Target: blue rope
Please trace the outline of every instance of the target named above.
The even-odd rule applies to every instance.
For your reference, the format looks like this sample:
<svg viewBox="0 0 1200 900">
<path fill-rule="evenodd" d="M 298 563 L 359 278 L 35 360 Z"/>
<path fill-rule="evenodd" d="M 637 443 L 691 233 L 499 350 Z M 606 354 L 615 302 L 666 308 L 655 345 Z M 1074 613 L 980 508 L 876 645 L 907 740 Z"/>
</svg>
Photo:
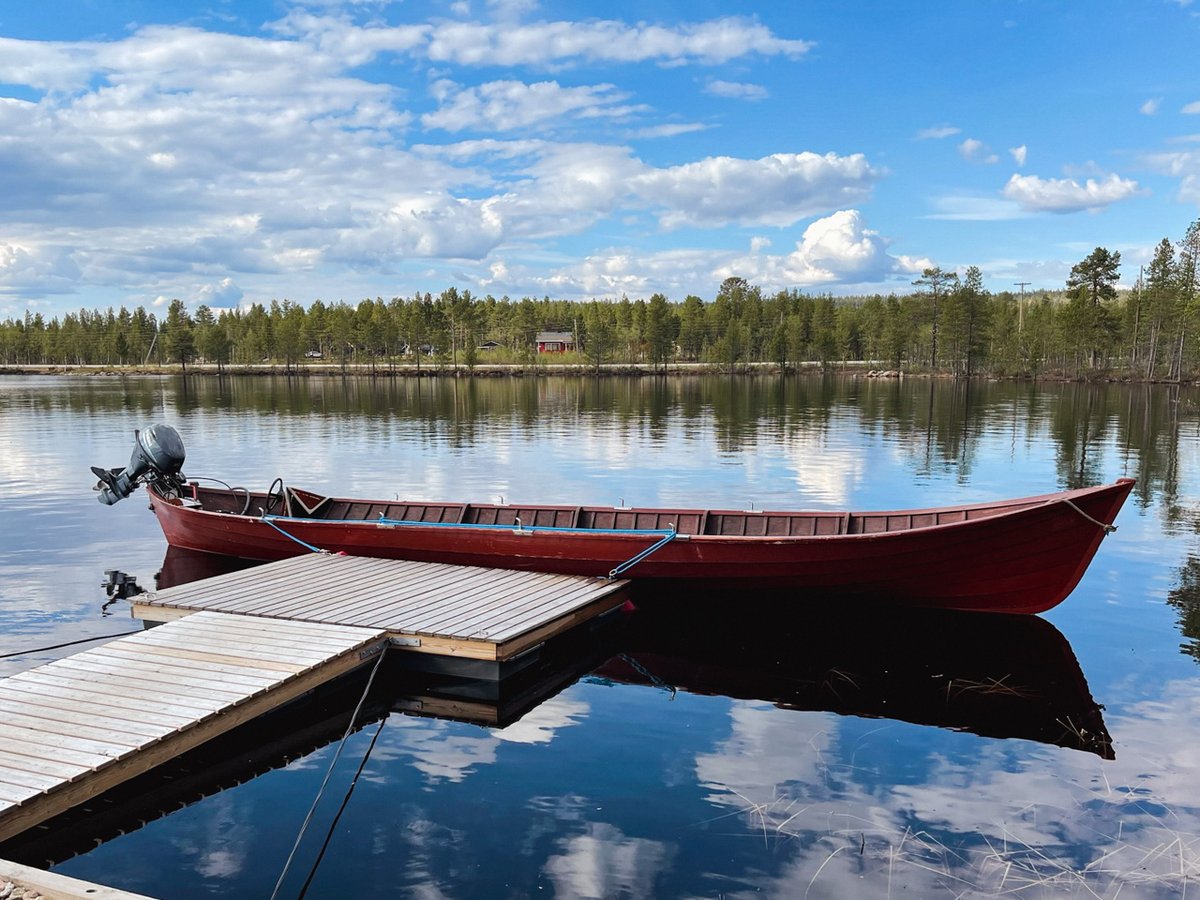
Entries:
<svg viewBox="0 0 1200 900">
<path fill-rule="evenodd" d="M 275 524 L 271 519 L 276 517 L 269 517 L 265 515 L 260 519 L 286 537 L 299 544 L 312 552 L 319 553 L 327 552 L 320 548 L 308 543 L 284 530 L 283 528 Z"/>
<path fill-rule="evenodd" d="M 295 542 L 313 552 L 322 553 L 327 552 L 289 533 L 272 520 L 279 519 L 286 521 L 315 521 L 331 524 L 368 524 L 372 522 L 378 524 L 411 526 L 515 530 L 527 532 L 568 532 L 610 534 L 660 535 L 660 539 L 608 572 L 608 579 L 614 579 L 642 561 L 677 537 L 677 532 L 674 528 L 666 529 L 596 529 L 549 526 L 493 525 L 463 523 L 433 523 L 405 520 L 392 520 L 382 516 L 376 520 L 308 520 L 263 514 L 261 520 Z"/>
<path fill-rule="evenodd" d="M 609 579 L 613 579 L 627 571 L 634 566 L 671 541 L 676 537 L 676 532 L 672 530 L 665 534 L 660 540 L 619 565 L 610 571 L 608 575 Z"/>
</svg>

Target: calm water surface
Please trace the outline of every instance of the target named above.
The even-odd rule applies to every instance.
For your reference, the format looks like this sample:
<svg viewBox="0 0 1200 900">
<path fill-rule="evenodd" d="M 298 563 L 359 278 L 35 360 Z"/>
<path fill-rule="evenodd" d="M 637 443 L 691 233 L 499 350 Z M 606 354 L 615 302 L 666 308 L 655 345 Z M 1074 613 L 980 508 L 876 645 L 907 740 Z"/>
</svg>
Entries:
<svg viewBox="0 0 1200 900">
<path fill-rule="evenodd" d="M 103 570 L 117 567 L 152 585 L 167 547 L 141 496 L 109 509 L 95 502 L 87 466 L 124 464 L 137 426 L 164 420 L 180 429 L 188 449 L 187 472 L 263 489 L 276 475 L 315 491 L 379 497 L 825 509 L 929 506 L 1045 492 L 1131 476 L 1140 482 L 1079 588 L 1058 610 L 1025 622 L 854 610 L 840 617 L 754 616 L 740 596 L 720 610 L 650 611 L 618 626 L 500 697 L 439 694 L 417 677 L 389 671 L 373 691 L 363 727 L 350 738 L 280 896 L 297 897 L 328 834 L 330 842 L 307 895 L 471 897 L 961 896 L 965 895 L 1178 897 L 1200 877 L 1200 398 L 1195 391 L 1145 387 L 803 379 L 453 380 L 0 378 L 0 654 L 133 628 L 124 605 L 101 614 Z M 54 860 L 56 871 L 159 897 L 269 897 L 361 686 L 353 685 L 172 777 L 197 779 L 174 798 L 159 782 L 138 785 L 133 821 L 117 801 L 0 852 Z M 0 659 L 0 676 L 39 664 L 69 651 Z M 242 770 L 227 761 L 279 743 L 278 756 Z M 374 739 L 361 779 L 335 827 L 337 808 Z"/>
</svg>

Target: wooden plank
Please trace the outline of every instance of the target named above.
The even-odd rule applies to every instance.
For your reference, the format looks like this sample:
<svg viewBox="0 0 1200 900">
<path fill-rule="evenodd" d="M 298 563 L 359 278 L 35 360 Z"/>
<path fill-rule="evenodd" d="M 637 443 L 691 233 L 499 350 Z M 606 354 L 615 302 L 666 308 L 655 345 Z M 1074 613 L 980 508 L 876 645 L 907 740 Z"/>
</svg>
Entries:
<svg viewBox="0 0 1200 900">
<path fill-rule="evenodd" d="M 160 606 L 153 603 L 134 600 L 131 604 L 130 611 L 132 618 L 148 622 L 160 624 L 182 620 L 198 611 L 198 609 Z"/>
<path fill-rule="evenodd" d="M 30 728 L 14 722 L 7 722 L 3 730 L 3 734 L 0 738 L 0 750 L 5 749 L 15 750 L 20 746 L 32 753 L 36 747 L 43 756 L 56 758 L 55 750 L 60 749 L 86 754 L 95 759 L 97 764 L 111 759 L 123 749 L 124 742 L 101 741 L 75 735 L 48 732 L 41 729 Z"/>
<path fill-rule="evenodd" d="M 365 663 L 384 638 L 383 630 L 335 628 L 346 640 L 318 664 L 293 666 L 294 671 L 250 670 L 254 677 L 221 674 L 222 664 L 207 661 L 214 654 L 201 653 L 202 660 L 191 659 L 192 651 L 164 646 L 161 634 L 147 641 L 148 631 L 27 672 L 23 676 L 52 671 L 43 686 L 26 677 L 23 687 L 48 689 L 61 696 L 49 696 L 33 690 L 5 690 L 0 686 L 0 835 L 0 842 L 117 784 Z M 106 705 L 117 700 L 105 678 L 109 676 L 140 686 L 139 703 L 159 695 L 167 705 L 181 692 L 203 691 L 210 706 L 181 727 L 164 715 L 156 722 L 142 722 Z M 263 652 L 274 643 L 285 646 L 293 623 L 284 621 L 246 620 L 248 627 L 273 638 L 245 648 L 246 652 Z M 185 629 L 200 638 L 205 624 L 223 625 L 226 615 L 199 612 L 182 623 L 162 628 Z M 164 664 L 144 662 L 149 651 L 179 653 L 178 660 L 163 656 Z M 88 704 L 89 684 L 98 684 L 101 703 Z M 79 704 L 73 713 L 68 706 L 73 691 Z M 170 634 L 165 643 L 177 643 Z"/>
<path fill-rule="evenodd" d="M 28 772 L 22 769 L 14 769 L 5 767 L 0 777 L 6 784 L 16 786 L 30 790 L 35 794 L 48 790 L 60 783 L 61 779 L 51 775 Z"/>
<path fill-rule="evenodd" d="M 178 708 L 164 708 L 161 704 L 133 701 L 119 702 L 121 698 L 99 695 L 89 690 L 87 701 L 90 708 L 95 709 L 99 715 L 110 716 L 117 714 L 127 717 L 132 721 L 152 723 L 164 726 L 182 725 L 196 717 L 193 710 L 184 711 Z M 0 680 L 0 698 L 51 707 L 77 709 L 79 693 L 78 688 L 62 689 L 56 685 L 34 684 L 16 686 Z"/>
<path fill-rule="evenodd" d="M 496 651 L 496 659 L 502 661 L 514 658 L 539 643 L 619 606 L 624 601 L 624 597 L 611 595 L 599 599 L 561 618 L 523 633 L 497 646 Z"/>
<path fill-rule="evenodd" d="M 60 745 L 50 748 L 41 743 L 20 739 L 26 735 L 13 737 L 6 729 L 4 734 L 0 736 L 0 754 L 8 754 L 36 759 L 52 759 L 56 762 L 81 768 L 85 771 L 110 761 L 110 756 L 76 748 Z M 30 735 L 37 738 L 36 732 Z"/>
<path fill-rule="evenodd" d="M 265 636 L 262 623 L 250 628 L 245 625 L 246 617 L 222 616 L 220 622 L 211 619 L 204 623 L 204 629 L 198 632 L 185 629 L 151 629 L 145 632 L 143 643 L 158 647 L 172 647 L 187 646 L 195 634 L 236 642 L 261 642 L 266 638 L 270 639 L 270 628 Z M 337 647 L 346 639 L 337 630 L 337 625 L 313 625 L 297 622 L 288 628 L 287 647 L 299 649 L 308 654 L 321 654 Z"/>
<path fill-rule="evenodd" d="M 96 772 L 93 777 L 65 785 L 51 794 L 44 795 L 47 801 L 23 806 L 0 814 L 0 841 L 5 840 L 128 779 L 149 769 L 306 692 L 321 683 L 351 671 L 362 663 L 357 652 L 349 651 L 318 670 L 313 670 L 290 681 L 278 689 L 256 699 L 245 702 L 221 716 L 215 717 L 202 725 L 188 730 L 128 758 L 115 761 Z"/>
<path fill-rule="evenodd" d="M 87 735 L 90 731 L 151 736 L 161 735 L 164 730 L 173 730 L 179 726 L 140 722 L 127 718 L 101 714 L 98 708 L 90 704 L 83 707 L 78 703 L 72 707 L 37 705 L 0 699 L 0 721 L 21 723 L 24 719 L 41 720 L 61 726 L 65 733 Z M 48 728 L 44 730 L 60 730 Z"/>
<path fill-rule="evenodd" d="M 533 587 L 533 581 L 519 577 L 527 573 L 513 572 L 514 578 L 497 579 L 487 598 L 469 603 L 433 603 L 421 606 L 417 615 L 396 620 L 388 625 L 398 625 L 415 632 L 449 632 L 450 628 L 436 628 L 438 622 L 451 622 L 473 614 L 476 610 L 511 603 L 513 597 L 530 592 L 540 592 L 554 589 L 561 582 L 556 579 L 571 579 L 575 576 L 542 576 L 556 581 L 543 581 L 539 587 Z"/>
<path fill-rule="evenodd" d="M 498 610 L 494 609 L 476 618 L 473 623 L 454 623 L 442 625 L 440 629 L 453 627 L 455 631 L 472 636 L 489 636 L 499 641 L 499 635 L 511 635 L 527 627 L 534 627 L 546 619 L 552 619 L 570 612 L 574 609 L 621 590 L 622 586 L 610 583 L 601 589 L 594 585 L 579 585 L 568 591 L 561 590 L 552 594 L 543 593 L 532 595 L 528 599 Z"/>
<path fill-rule="evenodd" d="M 286 653 L 263 651 L 259 654 L 254 653 L 250 644 L 238 646 L 224 640 L 214 641 L 196 637 L 185 646 L 173 647 L 150 644 L 132 644 L 121 646 L 120 652 L 149 659 L 157 657 L 204 660 L 234 668 L 254 670 L 299 671 L 320 661 L 321 656 L 308 655 L 308 659 L 288 659 Z"/>
<path fill-rule="evenodd" d="M 277 563 L 212 579 L 216 581 L 238 578 L 243 596 L 227 587 L 216 593 L 212 584 L 179 598 L 179 602 L 206 607 L 210 596 L 214 605 L 210 607 L 271 615 L 330 618 L 330 604 L 335 605 L 343 622 L 349 613 L 381 604 L 379 593 L 385 586 L 389 596 L 413 590 L 413 602 L 428 602 L 438 588 L 444 588 L 460 598 L 476 590 L 490 594 L 505 580 L 560 578 L 541 574 L 461 567 L 441 564 L 345 557 L 295 557 L 304 562 L 282 561 L 297 567 L 292 574 L 303 576 L 303 590 L 297 594 L 298 583 Z M 322 566 L 331 571 L 338 570 L 330 584 L 332 596 L 322 596 L 318 586 L 327 580 L 314 572 Z M 171 591 L 186 591 L 190 584 L 159 593 L 153 603 L 167 603 Z M 272 573 L 263 573 L 266 568 L 273 568 Z"/>
<path fill-rule="evenodd" d="M 38 794 L 38 790 L 22 785 L 0 781 L 0 807 L 7 805 L 15 806 Z"/>
<path fill-rule="evenodd" d="M 575 613 L 620 590 L 623 582 L 608 583 L 578 576 L 455 566 L 446 564 L 312 554 L 161 591 L 149 604 L 135 603 L 135 615 L 159 619 L 179 614 L 159 605 L 177 603 L 282 620 L 383 628 L 395 636 L 412 635 L 421 637 L 420 652 L 439 652 L 485 659 L 495 656 L 481 644 L 506 644 L 526 633 L 555 634 L 582 620 Z M 189 650 L 219 653 L 219 647 L 194 645 Z M 229 647 L 241 647 L 245 640 L 231 634 Z M 617 605 L 616 601 L 596 605 L 601 610 Z M 264 648 L 263 659 L 274 659 Z"/>
<path fill-rule="evenodd" d="M 401 644 L 397 648 L 406 651 L 490 661 L 497 660 L 497 647 L 493 642 L 454 638 L 447 638 L 423 635 L 419 637 L 420 644 L 416 646 Z M 389 632 L 391 637 L 410 641 L 413 637 L 409 632 Z"/>
<path fill-rule="evenodd" d="M 20 713 L 9 711 L 4 714 L 5 727 L 19 727 L 40 733 L 43 737 L 64 737 L 84 739 L 120 750 L 129 744 L 144 739 L 153 739 L 161 730 L 141 725 L 121 723 L 110 727 L 104 724 L 87 724 L 81 721 L 71 722 L 57 716 L 46 717 L 27 713 Z"/>
<path fill-rule="evenodd" d="M 326 653 L 337 648 L 344 639 L 341 635 L 331 636 L 331 629 L 337 629 L 337 625 L 294 622 L 289 629 L 287 645 L 298 649 L 307 654 L 317 654 Z M 222 621 L 207 624 L 204 633 L 212 638 L 228 639 L 232 641 L 243 641 L 249 637 L 258 636 L 261 640 L 261 625 L 256 623 L 254 632 L 239 623 L 246 617 L 227 615 L 222 617 Z"/>
<path fill-rule="evenodd" d="M 122 658 L 139 659 L 146 662 L 169 660 L 184 667 L 210 671 L 229 670 L 231 674 L 241 673 L 249 679 L 266 672 L 297 672 L 309 667 L 313 661 L 288 662 L 280 660 L 259 660 L 247 655 L 223 653 L 201 647 L 193 650 L 181 648 L 176 649 L 142 645 L 115 648 L 110 655 Z M 185 665 L 187 661 L 207 664 L 196 666 Z"/>
<path fill-rule="evenodd" d="M 190 584 L 166 592 L 158 602 L 164 602 L 166 595 L 172 595 L 170 602 L 184 604 L 194 604 L 203 608 L 218 609 L 236 608 L 249 611 L 259 606 L 266 608 L 283 601 L 327 593 L 336 589 L 343 576 L 333 572 L 326 558 L 321 558 L 327 567 L 325 571 L 309 571 L 311 564 L 291 573 L 268 573 L 256 568 L 250 572 L 262 575 L 243 584 L 224 586 L 200 581 L 193 590 Z"/>
<path fill-rule="evenodd" d="M 512 571 L 492 572 L 488 570 L 486 579 L 476 574 L 468 578 L 450 576 L 443 582 L 429 582 L 421 585 L 419 589 L 399 596 L 404 608 L 418 608 L 423 611 L 434 611 L 446 606 L 472 605 L 486 596 L 510 590 L 513 584 L 528 583 L 530 579 L 528 572 Z M 402 609 L 394 612 L 402 614 Z"/>
<path fill-rule="evenodd" d="M 245 617 L 240 618 L 223 614 L 215 616 L 210 613 L 196 623 L 199 627 L 192 627 L 195 620 L 186 620 L 174 629 L 152 629 L 121 642 L 122 646 L 130 648 L 201 649 L 226 655 L 257 660 L 273 660 L 293 663 L 320 659 L 331 650 L 340 646 L 345 637 L 335 641 L 326 641 L 319 650 L 295 645 L 291 638 L 297 623 L 285 622 L 274 622 L 265 627 L 259 619 L 255 630 L 224 627 L 217 631 L 208 627 L 214 620 L 229 620 L 222 625 L 240 622 L 253 622 Z"/>
<path fill-rule="evenodd" d="M 547 602 L 543 597 L 539 596 L 529 600 L 522 601 L 512 597 L 498 598 L 491 603 L 463 609 L 452 610 L 442 615 L 430 615 L 408 624 L 411 629 L 418 633 L 450 635 L 459 635 L 476 639 L 490 639 L 486 628 L 481 626 L 481 622 L 488 620 L 509 618 L 513 609 L 524 608 L 530 603 L 537 605 Z"/>
<path fill-rule="evenodd" d="M 239 665 L 262 669 L 270 664 L 290 667 L 311 665 L 328 655 L 329 649 L 324 653 L 298 652 L 289 654 L 277 644 L 246 641 L 233 641 L 223 636 L 189 635 L 186 640 L 172 646 L 162 643 L 136 643 L 120 644 L 125 653 L 148 656 L 181 654 L 189 650 L 198 653 L 206 653 L 227 658 L 230 665 Z"/>
<path fill-rule="evenodd" d="M 9 881 L 24 889 L 25 896 L 38 895 L 44 900 L 80 900 L 85 897 L 91 900 L 152 900 L 148 897 L 19 864 L 6 860 L 0 860 L 0 882 Z"/>
<path fill-rule="evenodd" d="M 586 581 L 570 581 L 550 586 L 515 597 L 503 605 L 495 604 L 480 607 L 475 619 L 479 627 L 488 628 L 500 622 L 511 621 L 527 610 L 543 607 L 568 609 L 571 605 L 583 603 L 620 590 L 624 582 Z M 459 627 L 457 623 L 445 623 L 440 627 Z"/>
<path fill-rule="evenodd" d="M 0 752 L 0 768 L 7 773 L 16 771 L 21 772 L 39 773 L 54 777 L 59 781 L 67 781 L 77 777 L 80 771 L 79 766 L 56 760 L 52 760 L 6 752 Z"/>
<path fill-rule="evenodd" d="M 163 684 L 132 675 L 109 674 L 102 681 L 91 677 L 97 695 L 115 690 L 128 691 L 142 699 L 163 695 Z M 190 685 L 167 681 L 166 686 L 172 687 L 169 702 L 186 707 L 208 709 L 217 701 L 212 693 Z M 44 683 L 75 689 L 89 680 L 81 678 L 79 672 L 49 673 L 35 669 Z"/>
<path fill-rule="evenodd" d="M 91 671 L 103 677 L 116 669 L 143 677 L 147 680 L 170 685 L 181 683 L 213 693 L 235 697 L 269 682 L 266 678 L 235 671 L 233 667 L 217 665 L 197 667 L 189 661 L 166 658 L 150 661 L 135 653 L 128 653 L 122 648 L 97 648 L 97 653 L 65 660 L 81 671 Z"/>
<path fill-rule="evenodd" d="M 394 600 L 379 607 L 353 611 L 349 613 L 350 620 L 366 621 L 415 631 L 413 620 L 421 614 L 433 614 L 436 610 L 449 609 L 458 609 L 473 602 L 465 591 L 458 592 L 452 583 L 446 587 L 434 585 Z"/>
</svg>

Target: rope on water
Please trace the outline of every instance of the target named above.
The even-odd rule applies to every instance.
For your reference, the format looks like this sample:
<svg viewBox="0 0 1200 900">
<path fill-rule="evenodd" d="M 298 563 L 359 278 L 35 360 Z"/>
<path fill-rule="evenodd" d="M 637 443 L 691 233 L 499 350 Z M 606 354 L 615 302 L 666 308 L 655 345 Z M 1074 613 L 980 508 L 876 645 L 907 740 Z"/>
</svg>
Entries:
<svg viewBox="0 0 1200 900">
<path fill-rule="evenodd" d="M 1084 511 L 1072 501 L 1068 499 L 1062 499 L 1062 502 L 1074 510 L 1084 518 L 1101 528 L 1106 535 L 1110 534 L 1116 531 L 1118 526 L 1114 524 L 1107 524 L 1095 518 Z"/>
<path fill-rule="evenodd" d="M 80 644 L 141 633 L 142 629 L 100 635 L 42 647 L 0 654 L 0 659 L 11 658 L 68 647 Z"/>
<path fill-rule="evenodd" d="M 312 552 L 319 553 L 327 553 L 329 552 L 306 542 L 299 538 L 291 534 L 271 520 L 277 517 L 264 514 L 261 518 L 262 521 L 269 525 L 281 534 Z"/>
<path fill-rule="evenodd" d="M 677 534 L 673 527 L 654 544 L 644 549 L 629 559 L 615 567 L 608 574 L 608 579 L 614 579 L 645 559 L 665 545 L 675 539 Z"/>
<path fill-rule="evenodd" d="M 336 751 L 310 808 L 301 826 L 294 843 L 270 897 L 275 900 L 290 868 L 300 844 L 317 808 L 356 721 L 369 693 L 389 645 L 385 641 L 368 679 L 367 683 L 352 714 Z"/>
</svg>

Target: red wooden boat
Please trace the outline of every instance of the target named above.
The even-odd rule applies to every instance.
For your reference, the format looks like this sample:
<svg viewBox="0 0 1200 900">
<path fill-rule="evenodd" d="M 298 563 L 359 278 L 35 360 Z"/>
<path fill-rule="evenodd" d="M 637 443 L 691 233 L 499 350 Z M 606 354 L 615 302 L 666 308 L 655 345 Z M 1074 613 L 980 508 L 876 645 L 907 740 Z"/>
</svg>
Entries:
<svg viewBox="0 0 1200 900">
<path fill-rule="evenodd" d="M 786 588 L 790 594 L 819 600 L 854 597 L 921 606 L 1016 613 L 1038 613 L 1059 604 L 1076 586 L 1135 483 L 1126 477 L 1108 485 L 1020 499 L 943 508 L 881 512 L 794 512 L 372 501 L 328 497 L 286 486 L 278 478 L 266 492 L 204 486 L 181 475 L 185 452 L 177 431 L 161 423 L 137 433 L 129 464 L 123 470 L 94 468 L 101 503 L 114 504 L 145 483 L 152 507 L 171 546 L 248 559 L 274 560 L 313 550 L 467 565 L 678 583 L 703 582 Z"/>
<path fill-rule="evenodd" d="M 785 588 L 811 598 L 862 597 L 912 605 L 1019 613 L 1038 613 L 1059 604 L 1077 585 L 1135 482 L 1129 478 L 1108 485 L 1021 499 L 946 508 L 884 512 L 791 512 L 371 501 L 326 497 L 277 483 L 267 492 L 208 487 L 192 482 L 149 484 L 150 502 L 170 545 L 249 559 L 275 560 L 315 549 L 361 555 L 574 574 L 682 581 L 714 580 Z"/>
</svg>

